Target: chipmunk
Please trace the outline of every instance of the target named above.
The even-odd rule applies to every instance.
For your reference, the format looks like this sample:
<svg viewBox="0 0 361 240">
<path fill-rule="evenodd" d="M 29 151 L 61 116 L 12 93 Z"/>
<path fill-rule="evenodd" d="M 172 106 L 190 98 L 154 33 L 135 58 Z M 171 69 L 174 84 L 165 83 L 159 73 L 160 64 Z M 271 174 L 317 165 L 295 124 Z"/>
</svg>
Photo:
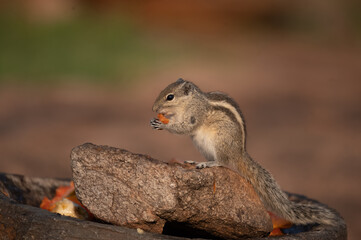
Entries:
<svg viewBox="0 0 361 240">
<path fill-rule="evenodd" d="M 160 120 L 155 118 L 151 120 L 151 126 L 155 129 L 161 130 L 164 129 L 172 133 L 178 134 L 189 135 L 198 149 L 208 162 L 203 162 L 196 165 L 197 168 L 224 166 L 233 169 L 244 177 L 253 187 L 267 210 L 295 224 L 323 224 L 335 226 L 341 224 L 346 224 L 333 211 L 318 204 L 312 204 L 296 203 L 289 200 L 287 196 L 281 189 L 271 174 L 250 157 L 246 150 L 246 130 L 244 118 L 236 102 L 226 94 L 219 92 L 202 92 L 194 83 L 180 79 L 165 88 L 156 99 L 152 109 L 163 116 L 170 121 L 165 123 Z"/>
</svg>

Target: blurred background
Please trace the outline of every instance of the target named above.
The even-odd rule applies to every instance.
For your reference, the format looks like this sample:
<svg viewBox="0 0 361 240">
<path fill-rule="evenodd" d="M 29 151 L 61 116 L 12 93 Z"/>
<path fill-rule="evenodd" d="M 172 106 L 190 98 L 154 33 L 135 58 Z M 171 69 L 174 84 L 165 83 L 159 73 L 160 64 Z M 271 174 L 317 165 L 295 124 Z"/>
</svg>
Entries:
<svg viewBox="0 0 361 240">
<path fill-rule="evenodd" d="M 272 173 L 285 190 L 306 195 L 325 203 L 338 210 L 348 223 L 349 239 L 358 239 L 361 234 L 361 144 L 361 2 L 356 0 L 298 1 L 277 0 L 273 1 L 230 0 L 218 1 L 186 0 L 182 1 L 48 0 L 0 1 L 0 171 L 39 177 L 71 178 L 69 154 L 72 148 L 86 142 L 123 148 L 134 152 L 147 154 L 164 161 L 174 159 L 204 161 L 187 137 L 172 135 L 163 131 L 154 131 L 149 126 L 149 120 L 156 115 L 151 112 L 152 103 L 163 88 L 180 77 L 194 82 L 205 91 L 222 91 L 231 95 L 239 104 L 246 118 L 248 135 L 247 145 L 250 155 Z"/>
</svg>

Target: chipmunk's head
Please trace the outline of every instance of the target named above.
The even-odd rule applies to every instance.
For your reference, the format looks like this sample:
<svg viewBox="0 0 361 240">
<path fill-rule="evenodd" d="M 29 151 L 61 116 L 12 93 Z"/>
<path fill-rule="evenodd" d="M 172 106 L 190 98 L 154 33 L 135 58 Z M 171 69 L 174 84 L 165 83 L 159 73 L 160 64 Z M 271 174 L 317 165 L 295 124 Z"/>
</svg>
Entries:
<svg viewBox="0 0 361 240">
<path fill-rule="evenodd" d="M 183 107 L 188 104 L 190 99 L 192 99 L 194 94 L 202 92 L 195 84 L 191 83 L 193 82 L 186 81 L 181 78 L 175 82 L 169 85 L 160 93 L 155 102 L 153 106 L 152 110 L 163 115 L 168 118 L 175 114 L 175 110 Z"/>
<path fill-rule="evenodd" d="M 177 129 L 181 125 L 189 125 L 188 121 L 194 125 L 195 123 L 195 115 L 197 104 L 202 98 L 202 93 L 200 89 L 194 84 L 192 82 L 186 81 L 180 78 L 175 82 L 166 87 L 159 95 L 156 100 L 152 108 L 154 112 L 164 115 L 165 118 L 169 119 L 169 124 L 167 124 L 168 130 L 172 130 Z"/>
</svg>

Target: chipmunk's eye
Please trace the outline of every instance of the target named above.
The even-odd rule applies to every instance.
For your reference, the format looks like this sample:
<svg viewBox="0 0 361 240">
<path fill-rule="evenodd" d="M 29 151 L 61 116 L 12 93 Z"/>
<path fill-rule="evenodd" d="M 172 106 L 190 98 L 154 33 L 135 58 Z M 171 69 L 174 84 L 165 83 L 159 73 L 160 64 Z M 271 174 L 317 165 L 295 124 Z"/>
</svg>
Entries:
<svg viewBox="0 0 361 240">
<path fill-rule="evenodd" d="M 174 95 L 173 94 L 169 94 L 168 96 L 167 94 L 166 100 L 168 101 L 172 101 L 174 99 Z"/>
</svg>

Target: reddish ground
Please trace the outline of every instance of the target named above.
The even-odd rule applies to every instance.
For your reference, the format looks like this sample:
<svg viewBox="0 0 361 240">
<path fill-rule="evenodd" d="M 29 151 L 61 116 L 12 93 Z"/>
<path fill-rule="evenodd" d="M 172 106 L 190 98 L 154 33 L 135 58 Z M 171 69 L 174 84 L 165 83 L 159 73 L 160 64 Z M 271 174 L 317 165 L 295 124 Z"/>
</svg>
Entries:
<svg viewBox="0 0 361 240">
<path fill-rule="evenodd" d="M 235 41 L 234 45 L 222 50 L 223 54 L 213 59 L 211 55 L 207 61 L 196 59 L 166 69 L 154 71 L 152 75 L 142 77 L 141 81 L 127 88 L 77 85 L 67 85 L 48 87 L 23 87 L 7 85 L 0 88 L 0 171 L 34 176 L 51 177 L 71 177 L 69 154 L 73 147 L 86 142 L 115 146 L 139 153 L 144 153 L 163 160 L 175 159 L 204 161 L 187 137 L 172 135 L 166 132 L 152 130 L 149 125 L 149 120 L 156 115 L 151 112 L 151 106 L 158 93 L 169 83 L 180 77 L 193 81 L 206 91 L 218 90 L 229 93 L 239 104 L 246 118 L 248 135 L 247 144 L 249 153 L 275 176 L 281 186 L 287 191 L 304 194 L 336 208 L 345 218 L 349 227 L 349 239 L 357 239 L 361 234 L 361 193 L 360 189 L 361 175 L 361 50 L 350 47 L 331 50 L 327 47 L 311 47 L 306 44 L 295 44 L 240 42 Z"/>
</svg>

